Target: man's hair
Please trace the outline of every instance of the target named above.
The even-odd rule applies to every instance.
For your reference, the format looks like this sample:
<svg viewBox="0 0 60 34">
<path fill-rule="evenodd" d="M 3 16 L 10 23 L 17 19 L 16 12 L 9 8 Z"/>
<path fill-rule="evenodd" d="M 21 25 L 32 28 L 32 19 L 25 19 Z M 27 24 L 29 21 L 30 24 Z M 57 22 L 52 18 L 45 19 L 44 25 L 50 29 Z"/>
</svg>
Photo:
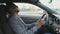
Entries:
<svg viewBox="0 0 60 34">
<path fill-rule="evenodd" d="M 10 8 L 12 8 L 19 7 L 12 3 L 9 4 L 8 5 L 7 3 L 6 8 L 8 12 Z"/>
</svg>

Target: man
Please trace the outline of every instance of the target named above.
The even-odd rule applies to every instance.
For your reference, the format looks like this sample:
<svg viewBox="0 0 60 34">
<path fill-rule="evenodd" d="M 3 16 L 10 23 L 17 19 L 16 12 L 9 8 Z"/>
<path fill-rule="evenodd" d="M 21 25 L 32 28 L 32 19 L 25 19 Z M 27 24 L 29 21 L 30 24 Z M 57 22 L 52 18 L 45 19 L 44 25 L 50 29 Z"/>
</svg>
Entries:
<svg viewBox="0 0 60 34">
<path fill-rule="evenodd" d="M 35 26 L 30 29 L 26 29 L 28 28 L 24 22 L 23 21 L 18 14 L 18 7 L 15 5 L 13 4 L 7 7 L 8 8 L 8 12 L 10 15 L 9 19 L 8 17 L 9 21 L 8 19 L 9 25 L 13 31 L 14 33 L 15 34 L 33 34 L 40 28 L 42 28 L 40 27 L 44 24 L 44 20 L 42 20 L 42 19 L 37 22 L 37 24 L 35 24 Z"/>
</svg>

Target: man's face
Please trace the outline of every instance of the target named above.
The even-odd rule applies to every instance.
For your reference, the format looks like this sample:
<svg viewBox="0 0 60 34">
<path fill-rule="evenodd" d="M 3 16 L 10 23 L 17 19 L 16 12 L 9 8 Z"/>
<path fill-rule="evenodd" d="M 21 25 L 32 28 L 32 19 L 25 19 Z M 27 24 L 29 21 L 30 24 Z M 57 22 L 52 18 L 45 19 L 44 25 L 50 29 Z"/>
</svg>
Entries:
<svg viewBox="0 0 60 34">
<path fill-rule="evenodd" d="M 15 14 L 13 13 L 18 13 L 17 10 L 18 12 L 18 7 L 11 7 L 9 10 L 10 13 Z"/>
</svg>

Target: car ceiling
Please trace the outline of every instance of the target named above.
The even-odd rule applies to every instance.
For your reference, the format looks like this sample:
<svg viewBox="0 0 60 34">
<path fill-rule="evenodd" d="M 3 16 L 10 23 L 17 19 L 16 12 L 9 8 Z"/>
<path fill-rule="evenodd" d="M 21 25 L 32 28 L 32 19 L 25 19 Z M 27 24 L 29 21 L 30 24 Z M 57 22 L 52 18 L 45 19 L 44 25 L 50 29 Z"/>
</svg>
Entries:
<svg viewBox="0 0 60 34">
<path fill-rule="evenodd" d="M 0 3 L 4 3 L 11 2 L 21 2 L 32 3 L 36 3 L 40 0 L 0 0 Z"/>
</svg>

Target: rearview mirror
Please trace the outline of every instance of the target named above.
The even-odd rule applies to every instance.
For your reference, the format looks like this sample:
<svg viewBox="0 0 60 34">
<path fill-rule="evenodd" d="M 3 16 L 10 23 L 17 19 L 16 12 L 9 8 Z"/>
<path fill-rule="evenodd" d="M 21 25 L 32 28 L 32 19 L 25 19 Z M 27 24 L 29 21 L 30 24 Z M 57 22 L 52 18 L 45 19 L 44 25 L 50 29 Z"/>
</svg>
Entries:
<svg viewBox="0 0 60 34">
<path fill-rule="evenodd" d="M 50 3 L 52 3 L 52 0 L 39 0 L 39 2 Z"/>
<path fill-rule="evenodd" d="M 49 3 L 52 3 L 52 0 L 50 0 Z"/>
</svg>

